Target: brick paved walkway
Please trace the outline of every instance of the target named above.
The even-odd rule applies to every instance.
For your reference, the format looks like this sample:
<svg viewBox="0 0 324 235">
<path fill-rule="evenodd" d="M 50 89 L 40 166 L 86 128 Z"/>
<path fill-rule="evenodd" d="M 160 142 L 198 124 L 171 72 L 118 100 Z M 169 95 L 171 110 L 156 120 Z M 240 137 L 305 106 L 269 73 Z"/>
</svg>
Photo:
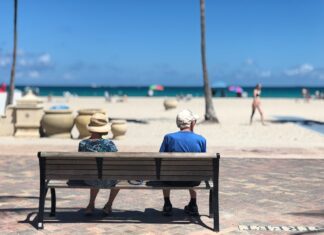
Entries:
<svg viewBox="0 0 324 235">
<path fill-rule="evenodd" d="M 324 227 L 324 159 L 311 160 L 247 159 L 238 159 L 229 158 L 221 160 L 220 185 L 220 218 L 221 234 L 271 234 L 271 232 L 259 231 L 239 231 L 238 225 L 268 225 L 311 226 Z M 173 191 L 171 197 L 173 205 L 176 209 L 173 217 L 167 218 L 162 216 L 160 212 L 162 205 L 162 193 L 158 191 L 147 190 L 121 191 L 116 199 L 112 216 L 108 217 L 103 217 L 98 209 L 95 215 L 89 218 L 83 216 L 82 208 L 88 201 L 88 190 L 81 190 L 59 189 L 57 193 L 57 215 L 54 219 L 46 216 L 45 229 L 38 233 L 53 234 L 98 234 L 102 233 L 111 234 L 214 234 L 210 229 L 213 221 L 207 217 L 208 211 L 208 191 L 198 191 L 198 204 L 200 209 L 201 217 L 196 220 L 185 216 L 182 210 L 188 200 L 188 191 Z M 0 158 L 0 226 L 1 234 L 33 234 L 38 232 L 31 224 L 37 212 L 39 183 L 38 172 L 38 160 L 36 156 L 2 156 Z M 99 209 L 104 205 L 106 196 L 109 192 L 102 190 L 99 195 L 97 205 Z M 276 232 L 281 235 L 287 232 Z M 47 207 L 51 202 L 47 200 Z"/>
</svg>

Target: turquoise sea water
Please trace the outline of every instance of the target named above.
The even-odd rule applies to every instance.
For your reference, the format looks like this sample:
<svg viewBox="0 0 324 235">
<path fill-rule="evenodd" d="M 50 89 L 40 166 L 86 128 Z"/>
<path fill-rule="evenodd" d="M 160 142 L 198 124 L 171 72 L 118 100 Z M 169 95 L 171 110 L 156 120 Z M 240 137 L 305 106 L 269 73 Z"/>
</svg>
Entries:
<svg viewBox="0 0 324 235">
<path fill-rule="evenodd" d="M 110 95 L 116 95 L 139 96 L 147 96 L 148 87 L 106 87 L 102 86 L 98 87 L 90 87 L 54 86 L 41 86 L 37 87 L 31 87 L 34 89 L 39 89 L 39 96 L 46 96 L 50 95 L 55 96 L 62 96 L 64 92 L 69 92 L 74 95 L 83 96 L 104 96 L 105 91 L 108 91 Z M 302 87 L 263 87 L 261 96 L 267 98 L 301 98 L 301 91 Z M 185 95 L 190 94 L 195 97 L 199 97 L 203 96 L 203 87 L 165 87 L 164 91 L 155 91 L 153 95 L 159 97 L 170 96 Z M 316 91 L 324 92 L 324 87 L 307 87 L 311 95 L 314 95 Z M 249 97 L 251 98 L 254 87 L 243 87 L 243 90 L 247 92 Z M 234 97 L 237 95 L 235 93 L 228 91 L 228 89 L 224 89 L 226 97 Z M 219 97 L 221 92 L 218 88 L 215 96 Z M 26 86 L 17 86 L 17 89 L 24 90 Z"/>
</svg>

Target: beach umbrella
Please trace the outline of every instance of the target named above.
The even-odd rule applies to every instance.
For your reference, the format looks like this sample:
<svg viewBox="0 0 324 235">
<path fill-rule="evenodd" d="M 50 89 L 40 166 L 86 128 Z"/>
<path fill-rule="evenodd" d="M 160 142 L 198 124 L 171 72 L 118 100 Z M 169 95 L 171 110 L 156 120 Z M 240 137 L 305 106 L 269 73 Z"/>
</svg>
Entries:
<svg viewBox="0 0 324 235">
<path fill-rule="evenodd" d="M 148 88 L 151 90 L 162 91 L 164 90 L 164 86 L 160 85 L 152 85 Z"/>
<path fill-rule="evenodd" d="M 229 91 L 237 93 L 242 93 L 243 92 L 243 88 L 239 86 L 230 86 L 228 89 Z"/>
<path fill-rule="evenodd" d="M 6 92 L 6 84 L 4 83 L 2 83 L 0 87 L 0 92 Z"/>
<path fill-rule="evenodd" d="M 219 88 L 217 89 L 222 88 L 226 88 L 227 86 L 227 84 L 225 82 L 221 81 L 216 81 L 218 82 L 214 82 L 212 85 L 212 88 L 217 88 L 215 89 Z"/>
</svg>

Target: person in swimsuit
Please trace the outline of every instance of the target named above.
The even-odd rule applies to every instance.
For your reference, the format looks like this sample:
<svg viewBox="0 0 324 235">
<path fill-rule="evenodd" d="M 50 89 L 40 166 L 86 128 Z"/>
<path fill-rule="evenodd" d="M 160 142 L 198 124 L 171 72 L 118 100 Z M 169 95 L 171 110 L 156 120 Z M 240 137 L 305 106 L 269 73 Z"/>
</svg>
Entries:
<svg viewBox="0 0 324 235">
<path fill-rule="evenodd" d="M 82 140 L 79 144 L 79 152 L 118 152 L 117 148 L 114 143 L 110 140 L 102 138 L 102 136 L 107 135 L 111 127 L 108 124 L 107 118 L 104 114 L 100 113 L 96 113 L 91 116 L 90 122 L 87 128 L 91 135 L 89 139 Z M 94 211 L 95 207 L 95 202 L 97 195 L 99 191 L 98 187 L 103 188 L 108 187 L 113 187 L 117 184 L 117 180 L 102 180 L 97 179 L 93 180 L 87 180 L 83 183 L 94 187 L 90 189 L 90 198 L 89 203 L 85 210 L 85 215 L 92 215 Z M 108 201 L 103 208 L 103 213 L 108 216 L 112 211 L 112 206 L 113 202 L 119 191 L 119 189 L 111 189 Z"/>
<path fill-rule="evenodd" d="M 265 125 L 264 120 L 263 113 L 261 107 L 260 94 L 261 96 L 261 84 L 257 84 L 253 92 L 253 96 L 252 109 L 252 113 L 250 119 L 250 126 L 252 123 L 254 114 L 256 109 L 259 111 L 261 117 L 261 121 L 263 125 Z"/>
</svg>

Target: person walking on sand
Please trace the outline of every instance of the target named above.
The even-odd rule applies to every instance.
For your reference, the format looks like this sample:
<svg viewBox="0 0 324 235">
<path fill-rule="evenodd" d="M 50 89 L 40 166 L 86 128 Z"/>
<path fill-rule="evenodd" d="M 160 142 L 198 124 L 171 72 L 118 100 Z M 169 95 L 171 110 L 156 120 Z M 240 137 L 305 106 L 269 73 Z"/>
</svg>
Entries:
<svg viewBox="0 0 324 235">
<path fill-rule="evenodd" d="M 252 109 L 252 113 L 250 119 L 250 126 L 252 123 L 254 114 L 256 109 L 259 111 L 261 117 L 261 121 L 263 125 L 265 125 L 264 120 L 263 113 L 261 107 L 260 94 L 261 96 L 261 84 L 257 84 L 253 92 L 253 96 Z"/>
<path fill-rule="evenodd" d="M 164 136 L 164 139 L 160 148 L 160 152 L 206 152 L 206 139 L 199 135 L 194 133 L 194 129 L 198 116 L 194 114 L 189 110 L 185 109 L 179 113 L 176 118 L 176 123 L 180 131 L 173 133 L 168 134 Z M 186 213 L 190 215 L 195 216 L 199 215 L 198 211 L 198 207 L 196 201 L 196 193 L 194 189 L 189 189 L 190 197 L 190 201 L 188 205 L 184 209 Z M 170 199 L 170 189 L 163 189 L 164 202 L 163 211 L 163 215 L 168 216 L 172 215 L 172 205 Z M 190 187 L 198 186 L 200 183 L 200 181 L 163 181 L 162 184 L 167 186 Z"/>
<path fill-rule="evenodd" d="M 79 152 L 118 152 L 117 148 L 114 143 L 110 140 L 102 138 L 105 134 L 106 136 L 110 130 L 108 123 L 107 118 L 104 114 L 100 113 L 96 113 L 91 116 L 90 122 L 87 128 L 91 135 L 89 139 L 82 140 L 79 144 Z M 85 183 L 86 184 L 94 187 L 90 189 L 90 199 L 88 205 L 85 210 L 85 215 L 92 215 L 94 211 L 95 207 L 95 202 L 97 195 L 99 191 L 98 187 L 102 188 L 115 186 L 118 182 L 115 180 L 97 180 L 86 180 Z M 112 206 L 113 202 L 119 191 L 119 189 L 111 189 L 108 201 L 103 208 L 103 213 L 108 216 L 112 211 Z"/>
</svg>

